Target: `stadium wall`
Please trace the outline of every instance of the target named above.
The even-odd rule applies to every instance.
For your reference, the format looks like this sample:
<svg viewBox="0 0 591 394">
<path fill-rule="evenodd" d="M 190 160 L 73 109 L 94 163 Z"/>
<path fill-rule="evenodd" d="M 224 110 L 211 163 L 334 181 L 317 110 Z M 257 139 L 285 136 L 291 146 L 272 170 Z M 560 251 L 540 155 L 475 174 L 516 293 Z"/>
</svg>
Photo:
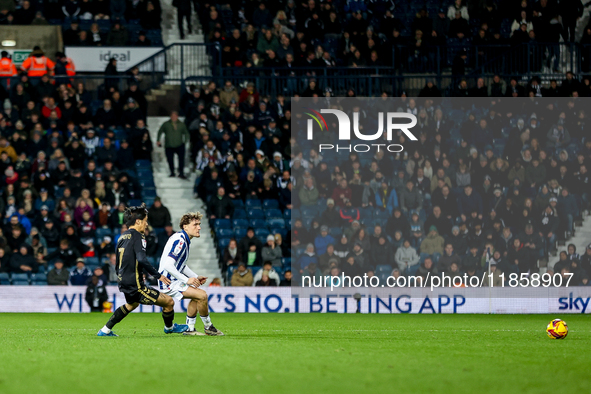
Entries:
<svg viewBox="0 0 591 394">
<path fill-rule="evenodd" d="M 12 25 L 8 26 L 0 26 L 0 37 L 2 37 L 2 41 L 7 40 L 14 40 L 17 46 L 11 47 L 2 47 L 2 49 L 26 49 L 30 50 L 36 46 L 40 46 L 47 57 L 54 59 L 54 54 L 62 49 L 62 35 L 61 26 L 21 26 Z"/>
<path fill-rule="evenodd" d="M 552 288 L 495 289 L 451 288 L 440 289 L 432 292 L 428 289 L 398 289 L 394 291 L 386 289 L 336 289 L 332 292 L 328 289 L 317 289 L 305 295 L 289 288 L 207 288 L 211 311 L 217 313 L 268 313 L 272 312 L 325 313 L 356 313 L 358 304 L 353 297 L 356 292 L 361 298 L 359 304 L 361 313 L 408 313 L 429 314 L 440 313 L 451 314 L 455 313 L 504 314 L 576 313 L 591 313 L 591 306 L 588 288 Z M 85 288 L 66 286 L 21 287 L 15 286 L 6 287 L 2 286 L 0 290 L 0 312 L 82 313 L 90 311 L 85 299 Z M 123 296 L 116 287 L 110 285 L 107 289 L 110 301 L 117 307 L 125 302 Z M 159 312 L 161 308 L 149 306 L 141 306 L 136 312 Z M 185 312 L 187 303 L 185 299 L 174 307 L 177 312 Z"/>
</svg>

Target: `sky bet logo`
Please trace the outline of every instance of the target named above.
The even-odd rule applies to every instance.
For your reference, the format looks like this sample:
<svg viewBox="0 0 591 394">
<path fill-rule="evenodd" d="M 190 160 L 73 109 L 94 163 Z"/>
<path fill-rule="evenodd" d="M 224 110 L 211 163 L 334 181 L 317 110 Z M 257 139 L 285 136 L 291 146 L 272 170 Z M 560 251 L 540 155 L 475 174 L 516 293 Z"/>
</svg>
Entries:
<svg viewBox="0 0 591 394">
<path fill-rule="evenodd" d="M 564 297 L 557 299 L 560 305 L 558 309 L 561 310 L 581 310 L 581 313 L 585 313 L 587 309 L 591 297 L 584 298 L 578 297 L 573 299 L 573 295 L 572 291 L 568 297 Z"/>
<path fill-rule="evenodd" d="M 375 141 L 381 139 L 385 129 L 387 141 L 392 141 L 394 130 L 401 130 L 404 135 L 410 140 L 416 141 L 417 139 L 409 130 L 417 124 L 417 119 L 413 114 L 396 112 L 388 112 L 385 116 L 385 126 L 384 123 L 384 113 L 378 113 L 378 129 L 373 135 L 362 134 L 359 129 L 359 112 L 353 113 L 353 133 L 357 139 L 365 141 Z M 304 113 L 312 118 L 307 120 L 307 139 L 312 141 L 313 137 L 314 120 L 321 130 L 329 131 L 327 123 L 322 114 L 330 114 L 336 116 L 338 121 L 338 137 L 339 141 L 351 141 L 351 122 L 348 115 L 343 111 L 332 109 L 321 109 L 320 112 L 310 108 L 304 108 L 310 111 Z M 319 151 L 334 150 L 338 151 L 342 150 L 350 152 L 367 152 L 374 147 L 378 151 L 383 147 L 389 152 L 395 153 L 403 151 L 403 146 L 399 144 L 392 144 L 376 143 L 374 144 L 361 144 L 347 145 L 319 144 Z M 411 123 L 396 123 L 400 119 L 408 119 Z"/>
</svg>

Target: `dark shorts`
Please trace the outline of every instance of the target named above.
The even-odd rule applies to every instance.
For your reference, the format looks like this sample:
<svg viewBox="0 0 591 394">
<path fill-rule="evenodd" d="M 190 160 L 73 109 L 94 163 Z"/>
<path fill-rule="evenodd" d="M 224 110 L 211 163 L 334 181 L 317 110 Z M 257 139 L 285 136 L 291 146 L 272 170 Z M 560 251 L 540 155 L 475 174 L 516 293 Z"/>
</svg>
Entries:
<svg viewBox="0 0 591 394">
<path fill-rule="evenodd" d="M 160 292 L 155 289 L 146 286 L 142 286 L 142 287 L 132 292 L 125 292 L 123 293 L 128 304 L 139 303 L 145 305 L 154 305 L 159 298 Z"/>
</svg>

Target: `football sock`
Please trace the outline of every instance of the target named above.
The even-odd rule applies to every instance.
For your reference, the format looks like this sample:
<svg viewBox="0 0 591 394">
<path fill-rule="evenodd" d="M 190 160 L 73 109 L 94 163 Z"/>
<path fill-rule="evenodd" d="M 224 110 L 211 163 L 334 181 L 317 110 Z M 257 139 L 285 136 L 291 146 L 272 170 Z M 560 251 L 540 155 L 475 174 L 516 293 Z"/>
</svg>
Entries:
<svg viewBox="0 0 591 394">
<path fill-rule="evenodd" d="M 201 319 L 203 323 L 205 328 L 207 329 L 208 328 L 212 325 L 209 314 L 208 316 L 200 316 Z"/>
<path fill-rule="evenodd" d="M 173 328 L 174 314 L 174 310 L 169 312 L 164 312 L 163 310 L 162 314 L 163 320 L 164 320 L 165 328 L 169 329 Z"/>
<path fill-rule="evenodd" d="M 123 305 L 117 309 L 110 318 L 109 320 L 103 328 L 102 331 L 106 333 L 109 333 L 112 328 L 122 320 L 126 317 L 129 312 L 126 308 L 125 305 Z M 104 330 L 105 328 L 109 330 L 108 332 Z"/>
<path fill-rule="evenodd" d="M 186 322 L 187 326 L 188 324 L 189 330 L 190 331 L 195 331 L 196 315 L 192 317 L 190 317 L 187 313 Z"/>
</svg>

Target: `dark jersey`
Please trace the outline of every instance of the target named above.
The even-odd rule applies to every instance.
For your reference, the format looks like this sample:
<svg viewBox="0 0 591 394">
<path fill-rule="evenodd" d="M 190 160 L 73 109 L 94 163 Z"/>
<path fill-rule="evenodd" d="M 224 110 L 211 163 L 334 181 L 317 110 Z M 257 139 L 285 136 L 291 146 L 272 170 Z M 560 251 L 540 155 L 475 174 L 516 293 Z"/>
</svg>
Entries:
<svg viewBox="0 0 591 394">
<path fill-rule="evenodd" d="M 148 262 L 146 254 L 146 243 L 145 236 L 134 229 L 129 229 L 122 234 L 118 240 L 116 254 L 117 252 L 116 269 L 118 280 L 118 286 L 120 291 L 133 293 L 144 287 L 145 287 L 143 277 L 144 273 L 159 278 L 161 274 Z"/>
</svg>

